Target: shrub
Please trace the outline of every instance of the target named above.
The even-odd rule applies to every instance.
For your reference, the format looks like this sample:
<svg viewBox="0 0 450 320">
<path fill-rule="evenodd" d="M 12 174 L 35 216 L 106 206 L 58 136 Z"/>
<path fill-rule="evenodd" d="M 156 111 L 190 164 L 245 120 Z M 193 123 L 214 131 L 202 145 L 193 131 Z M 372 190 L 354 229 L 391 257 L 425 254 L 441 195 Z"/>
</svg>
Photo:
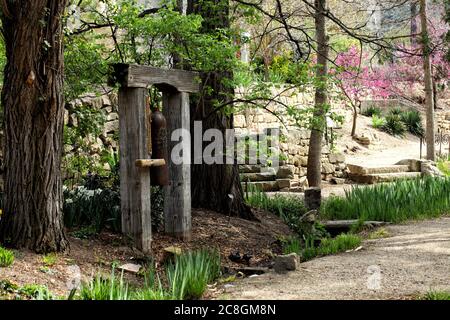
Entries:
<svg viewBox="0 0 450 320">
<path fill-rule="evenodd" d="M 400 116 L 395 114 L 389 114 L 385 119 L 385 123 L 382 128 L 382 130 L 394 136 L 404 136 L 407 130 L 405 125 L 402 121 Z"/>
<path fill-rule="evenodd" d="M 403 112 L 400 116 L 402 122 L 403 122 L 407 129 L 410 133 L 419 137 L 423 137 L 425 131 L 423 127 L 421 113 L 416 110 L 410 110 L 406 112 Z"/>
<path fill-rule="evenodd" d="M 8 250 L 2 247 L 0 247 L 0 267 L 8 267 L 12 265 L 14 261 L 14 253 L 10 250 Z"/>
<path fill-rule="evenodd" d="M 372 118 L 372 127 L 376 129 L 380 129 L 385 125 L 386 121 L 384 118 L 376 115 L 373 115 Z"/>
<path fill-rule="evenodd" d="M 82 186 L 72 190 L 64 189 L 64 199 L 65 199 L 63 207 L 64 215 L 64 220 L 66 227 L 71 228 L 93 225 L 98 233 L 106 226 L 110 227 L 113 231 L 120 231 L 121 227 L 120 196 L 118 191 L 109 189 L 105 189 L 89 190 Z"/>
<path fill-rule="evenodd" d="M 69 228 L 82 228 L 92 226 L 97 234 L 106 227 L 116 232 L 120 232 L 121 228 L 121 215 L 120 192 L 116 189 L 100 189 L 90 190 L 84 186 L 80 186 L 70 190 L 64 187 L 64 204 L 63 206 L 65 226 Z M 163 223 L 163 193 L 161 188 L 151 187 L 152 209 L 152 226 L 156 231 Z"/>
<path fill-rule="evenodd" d="M 332 197 L 323 203 L 321 210 L 321 216 L 327 219 L 353 219 L 372 220 L 392 222 L 399 222 L 411 219 L 418 219 L 428 217 L 435 217 L 450 212 L 450 178 L 440 178 L 426 177 L 412 180 L 401 180 L 388 184 L 381 184 L 369 187 L 355 187 L 351 190 L 346 191 L 345 197 Z"/>
<path fill-rule="evenodd" d="M 381 117 L 382 113 L 382 112 L 381 108 L 373 106 L 369 106 L 365 110 L 364 109 L 362 113 L 364 116 L 371 117 L 375 115 Z"/>
</svg>

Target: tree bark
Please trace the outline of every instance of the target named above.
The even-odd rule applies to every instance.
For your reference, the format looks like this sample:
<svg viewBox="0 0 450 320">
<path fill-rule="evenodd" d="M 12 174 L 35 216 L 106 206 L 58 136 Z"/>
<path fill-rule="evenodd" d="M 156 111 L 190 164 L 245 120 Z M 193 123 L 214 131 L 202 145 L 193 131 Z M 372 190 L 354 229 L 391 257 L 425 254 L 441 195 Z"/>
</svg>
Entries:
<svg viewBox="0 0 450 320">
<path fill-rule="evenodd" d="M 3 213 L 0 223 L 0 242 L 19 248 L 27 248 L 40 253 L 65 250 L 68 246 L 63 226 L 61 165 L 64 110 L 63 101 L 63 44 L 62 17 L 67 0 L 22 0 L 20 1 L 2 1 L 2 30 L 5 41 L 7 62 L 4 72 L 4 84 L 2 92 L 2 102 L 4 110 L 5 194 Z"/>
<path fill-rule="evenodd" d="M 326 29 L 325 13 L 326 9 L 326 0 L 315 0 L 315 8 L 316 6 L 315 19 L 316 36 L 318 45 L 317 52 L 317 68 L 316 75 L 317 79 L 320 83 L 316 86 L 315 99 L 315 106 L 309 147 L 307 171 L 307 177 L 310 187 L 321 187 L 321 163 L 322 145 L 324 126 L 326 125 L 325 118 L 325 112 L 328 101 L 327 83 L 328 63 L 328 54 L 329 50 Z"/>
<path fill-rule="evenodd" d="M 246 219 L 251 219 L 255 218 L 249 206 L 246 205 L 239 175 L 239 169 L 237 164 L 192 164 L 191 169 L 192 207 L 210 209 L 221 213 Z M 228 72 L 210 72 L 202 74 L 202 87 L 212 89 L 204 91 L 199 100 L 191 104 L 191 121 L 202 121 L 202 133 L 209 129 L 215 128 L 220 130 L 225 138 L 225 130 L 234 128 L 232 115 L 228 116 L 219 111 L 215 111 L 214 101 L 228 100 L 234 93 L 234 89 L 224 85 L 224 81 L 233 75 Z M 204 33 L 214 32 L 218 28 L 229 28 L 229 5 L 228 0 L 210 0 L 207 5 L 204 1 L 189 0 L 187 12 L 199 14 L 204 18 L 202 28 Z"/>
<path fill-rule="evenodd" d="M 435 142 L 434 144 L 435 137 L 434 114 L 434 105 L 432 75 L 430 54 L 429 37 L 427 23 L 427 15 L 426 0 L 420 0 L 420 7 L 421 29 L 423 52 L 424 74 L 425 89 L 426 115 L 426 132 L 427 154 L 427 159 L 435 161 Z"/>
</svg>

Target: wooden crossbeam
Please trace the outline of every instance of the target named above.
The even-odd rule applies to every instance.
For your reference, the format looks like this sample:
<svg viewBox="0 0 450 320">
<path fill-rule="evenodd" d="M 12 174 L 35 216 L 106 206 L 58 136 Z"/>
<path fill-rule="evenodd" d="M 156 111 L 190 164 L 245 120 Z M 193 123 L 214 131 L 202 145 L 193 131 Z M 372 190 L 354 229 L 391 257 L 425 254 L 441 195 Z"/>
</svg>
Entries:
<svg viewBox="0 0 450 320">
<path fill-rule="evenodd" d="M 124 87 L 135 88 L 146 88 L 149 86 L 154 85 L 161 88 L 172 88 L 179 92 L 196 93 L 200 91 L 200 85 L 198 79 L 200 73 L 175 69 L 165 69 L 147 66 L 124 64 L 112 64 L 113 71 L 110 74 L 109 84 L 114 85 L 117 83 Z"/>
<path fill-rule="evenodd" d="M 165 159 L 138 159 L 135 161 L 135 165 L 138 167 L 158 167 L 166 165 L 166 163 Z"/>
</svg>

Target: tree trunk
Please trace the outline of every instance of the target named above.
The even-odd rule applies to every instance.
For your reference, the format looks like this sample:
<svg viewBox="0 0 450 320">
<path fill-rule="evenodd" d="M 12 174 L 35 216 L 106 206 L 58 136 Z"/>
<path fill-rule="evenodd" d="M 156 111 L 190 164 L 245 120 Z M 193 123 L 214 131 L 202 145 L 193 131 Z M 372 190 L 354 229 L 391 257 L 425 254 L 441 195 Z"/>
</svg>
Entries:
<svg viewBox="0 0 450 320">
<path fill-rule="evenodd" d="M 64 110 L 63 101 L 63 44 L 62 17 L 67 0 L 22 0 L 20 1 L 2 1 L 2 30 L 5 41 L 7 62 L 4 72 L 4 84 L 2 92 L 2 102 L 4 109 L 5 195 L 3 213 L 0 223 L 0 242 L 19 248 L 28 248 L 39 253 L 65 250 L 68 245 L 64 232 L 62 208 L 62 197 L 61 163 Z"/>
<path fill-rule="evenodd" d="M 427 17 L 426 0 L 420 0 L 420 7 L 421 27 L 423 50 L 424 73 L 426 105 L 426 132 L 427 154 L 427 159 L 435 161 L 435 146 L 434 142 L 435 138 L 434 113 L 434 105 L 433 92 L 432 75 L 430 54 L 429 37 L 427 25 Z"/>
<path fill-rule="evenodd" d="M 351 132 L 351 136 L 354 137 L 356 136 L 357 123 L 358 113 L 358 109 L 356 105 L 352 104 L 353 112 L 352 128 Z"/>
<path fill-rule="evenodd" d="M 315 107 L 310 140 L 308 157 L 307 176 L 310 187 L 321 187 L 321 159 L 323 134 L 324 128 L 326 124 L 325 119 L 325 112 L 328 101 L 327 89 L 328 57 L 328 41 L 326 33 L 326 23 L 324 14 L 326 9 L 326 0 L 315 0 L 316 13 L 315 14 L 315 23 L 317 42 L 318 46 L 317 53 L 317 67 L 316 76 L 320 84 L 317 85 L 315 95 Z"/>
<path fill-rule="evenodd" d="M 246 205 L 240 180 L 238 165 L 218 164 L 192 164 L 191 169 L 192 207 L 210 209 L 221 213 L 248 219 L 255 218 L 249 206 Z M 202 88 L 210 88 L 195 102 L 191 104 L 191 121 L 202 121 L 202 133 L 211 128 L 219 129 L 225 138 L 225 129 L 233 129 L 233 116 L 228 116 L 214 109 L 214 102 L 229 99 L 228 95 L 233 96 L 234 89 L 224 85 L 224 81 L 233 75 L 226 72 L 210 72 L 202 75 Z M 228 13 L 229 9 L 228 0 L 210 0 L 207 6 L 203 1 L 190 0 L 188 6 L 188 13 L 200 14 L 204 19 L 202 27 L 204 33 L 214 32 L 218 28 L 226 28 L 230 26 Z"/>
</svg>

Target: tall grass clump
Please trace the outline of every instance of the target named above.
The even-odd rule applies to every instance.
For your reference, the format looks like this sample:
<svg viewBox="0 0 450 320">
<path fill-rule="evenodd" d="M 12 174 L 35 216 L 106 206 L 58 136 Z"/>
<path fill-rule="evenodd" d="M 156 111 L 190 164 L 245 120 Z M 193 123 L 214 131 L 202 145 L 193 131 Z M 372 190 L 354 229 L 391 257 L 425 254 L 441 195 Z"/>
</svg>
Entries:
<svg viewBox="0 0 450 320">
<path fill-rule="evenodd" d="M 423 137 L 425 132 L 422 122 L 422 117 L 420 113 L 416 110 L 410 110 L 400 114 L 401 121 L 403 122 L 407 129 L 410 133 L 419 137 Z"/>
<path fill-rule="evenodd" d="M 301 231 L 301 226 L 299 222 L 300 217 L 304 215 L 308 211 L 302 199 L 294 196 L 289 196 L 277 195 L 270 197 L 264 192 L 255 187 L 249 187 L 246 197 L 247 205 L 268 211 L 278 216 L 295 232 L 300 233 Z"/>
<path fill-rule="evenodd" d="M 450 212 L 450 178 L 443 178 L 426 177 L 410 180 L 401 180 L 387 184 L 380 184 L 369 187 L 355 187 L 351 190 L 346 191 L 345 197 L 333 197 L 324 202 L 321 209 L 321 216 L 328 219 L 353 219 L 372 220 L 392 222 L 399 222 L 411 219 L 417 219 L 431 217 L 437 217 Z"/>
<path fill-rule="evenodd" d="M 128 288 L 128 284 L 124 282 L 123 276 L 123 272 L 119 280 L 115 275 L 114 268 L 110 277 L 106 278 L 98 274 L 94 279 L 87 283 L 83 283 L 80 290 L 79 298 L 82 300 L 130 300 L 131 296 L 130 292 Z"/>
<path fill-rule="evenodd" d="M 390 114 L 386 116 L 384 125 L 382 126 L 382 130 L 391 135 L 396 136 L 400 136 L 400 137 L 404 136 L 407 130 L 406 126 L 405 125 L 402 120 L 400 115 L 390 113 Z"/>
<path fill-rule="evenodd" d="M 14 261 L 14 253 L 10 250 L 8 250 L 2 247 L 0 247 L 0 267 L 8 267 L 12 265 Z"/>
<path fill-rule="evenodd" d="M 169 286 L 169 290 L 173 299 L 197 299 L 201 297 L 207 288 L 207 284 L 219 277 L 220 273 L 220 256 L 218 251 L 202 250 L 191 252 L 176 257 L 174 263 L 169 265 L 166 270 Z"/>
<path fill-rule="evenodd" d="M 307 261 L 319 256 L 331 255 L 343 252 L 354 249 L 361 245 L 362 240 L 358 235 L 350 234 L 341 234 L 334 238 L 323 238 L 318 246 L 314 246 L 313 241 L 306 241 L 304 245 L 305 246 L 301 246 L 300 241 L 296 239 L 289 239 L 283 243 L 283 253 L 285 254 L 296 253 L 300 255 L 302 261 Z"/>
</svg>

